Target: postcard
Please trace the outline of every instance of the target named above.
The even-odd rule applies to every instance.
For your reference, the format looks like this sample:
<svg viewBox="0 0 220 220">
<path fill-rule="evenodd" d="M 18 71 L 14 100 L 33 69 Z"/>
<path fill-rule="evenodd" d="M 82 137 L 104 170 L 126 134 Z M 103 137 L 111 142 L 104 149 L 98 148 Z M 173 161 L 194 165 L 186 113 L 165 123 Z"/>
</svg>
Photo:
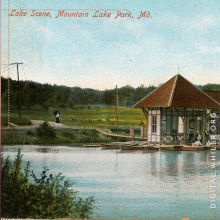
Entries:
<svg viewBox="0 0 220 220">
<path fill-rule="evenodd" d="M 6 219 L 56 219 L 60 218 L 79 219 L 183 219 L 218 220 L 220 215 L 220 79 L 219 75 L 220 43 L 219 33 L 220 25 L 220 5 L 218 0 L 153 1 L 147 0 L 136 1 L 132 0 L 121 1 L 59 0 L 44 1 L 24 0 L 1 0 L 1 150 L 2 154 L 1 177 L 1 218 Z"/>
</svg>

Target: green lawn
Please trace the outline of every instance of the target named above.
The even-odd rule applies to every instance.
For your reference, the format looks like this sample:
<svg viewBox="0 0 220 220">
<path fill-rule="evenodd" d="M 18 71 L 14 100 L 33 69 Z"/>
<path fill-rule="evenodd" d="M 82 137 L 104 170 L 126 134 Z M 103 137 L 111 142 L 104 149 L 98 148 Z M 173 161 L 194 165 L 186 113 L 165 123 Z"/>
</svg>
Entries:
<svg viewBox="0 0 220 220">
<path fill-rule="evenodd" d="M 25 117 L 22 117 L 21 121 L 18 116 L 14 116 L 14 115 L 12 116 L 10 115 L 9 119 L 11 123 L 22 126 L 25 125 L 31 125 L 31 121 Z M 3 126 L 7 126 L 8 124 L 8 115 L 6 114 L 2 114 L 1 117 L 1 125 Z"/>
<path fill-rule="evenodd" d="M 36 107 L 30 110 L 26 110 L 22 109 L 21 112 L 22 119 L 28 123 L 28 120 L 36 120 L 55 121 L 54 113 L 53 115 L 54 110 L 59 110 L 61 113 L 61 123 L 62 123 L 71 127 L 88 127 L 105 128 L 116 127 L 116 112 L 115 107 L 109 107 L 91 106 L 91 109 L 85 109 L 81 110 L 69 109 L 70 108 L 60 109 L 50 108 L 46 111 L 39 107 Z M 146 119 L 141 109 L 133 109 L 129 108 L 119 107 L 118 110 L 118 127 L 141 126 L 146 126 Z M 17 110 L 10 109 L 10 121 L 15 124 L 19 123 L 18 116 Z M 2 125 L 5 125 L 5 122 L 7 122 L 7 110 L 3 108 L 2 111 Z"/>
</svg>

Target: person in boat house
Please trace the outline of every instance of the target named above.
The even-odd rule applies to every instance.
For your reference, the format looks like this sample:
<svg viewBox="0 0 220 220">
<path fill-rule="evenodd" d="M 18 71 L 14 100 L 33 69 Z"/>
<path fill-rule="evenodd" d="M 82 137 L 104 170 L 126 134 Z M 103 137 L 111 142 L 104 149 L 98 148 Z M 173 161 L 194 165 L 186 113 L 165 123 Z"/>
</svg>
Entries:
<svg viewBox="0 0 220 220">
<path fill-rule="evenodd" d="M 182 76 L 179 74 L 173 77 L 168 81 L 154 91 L 136 104 L 131 108 L 141 108 L 147 119 L 148 123 L 147 127 L 148 133 L 148 141 L 152 143 L 184 143 L 184 144 L 197 142 L 199 140 L 203 145 L 207 143 L 207 136 L 204 131 L 209 132 L 210 113 L 220 109 L 220 103 L 218 102 L 207 94 L 196 87 Z"/>
</svg>

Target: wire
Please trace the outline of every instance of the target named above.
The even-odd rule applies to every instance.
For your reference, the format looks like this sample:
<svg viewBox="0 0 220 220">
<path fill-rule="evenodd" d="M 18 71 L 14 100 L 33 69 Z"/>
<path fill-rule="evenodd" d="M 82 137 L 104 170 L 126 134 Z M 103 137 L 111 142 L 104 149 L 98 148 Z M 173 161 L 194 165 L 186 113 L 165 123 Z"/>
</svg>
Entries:
<svg viewBox="0 0 220 220">
<path fill-rule="evenodd" d="M 0 72 L 3 72 L 1 73 L 8 71 L 8 70 L 8 69 L 5 70 Z M 9 69 L 9 71 L 10 70 L 15 67 L 16 67 L 15 65 L 14 67 L 12 67 Z"/>
<path fill-rule="evenodd" d="M 3 70 L 3 68 L 6 69 L 9 67 L 7 66 L 1 67 Z"/>
<path fill-rule="evenodd" d="M 1 67 L 3 69 L 4 67 L 4 69 L 11 68 L 13 67 L 11 66 L 5 66 Z"/>
<path fill-rule="evenodd" d="M 3 65 L 8 65 L 6 66 L 0 67 L 3 68 L 8 69 L 9 68 L 13 68 L 14 66 L 9 67 L 9 65 L 13 65 L 11 64 L 0 64 Z"/>
<path fill-rule="evenodd" d="M 0 64 L 3 65 L 17 65 L 15 64 Z"/>
<path fill-rule="evenodd" d="M 26 76 L 23 65 L 22 66 L 25 78 L 26 81 Z"/>
</svg>

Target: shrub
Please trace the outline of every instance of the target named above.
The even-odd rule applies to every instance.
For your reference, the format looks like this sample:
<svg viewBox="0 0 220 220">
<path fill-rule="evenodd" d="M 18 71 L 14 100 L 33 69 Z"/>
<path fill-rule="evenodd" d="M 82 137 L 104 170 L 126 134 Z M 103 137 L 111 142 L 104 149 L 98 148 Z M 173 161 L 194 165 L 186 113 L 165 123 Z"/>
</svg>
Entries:
<svg viewBox="0 0 220 220">
<path fill-rule="evenodd" d="M 29 130 L 25 133 L 30 136 L 35 136 L 34 132 Z"/>
<path fill-rule="evenodd" d="M 4 145 L 16 145 L 14 144 L 18 145 L 29 144 L 33 138 L 33 136 L 28 135 L 27 136 L 25 131 L 16 131 L 4 130 L 6 131 L 1 131 L 1 144 Z"/>
<path fill-rule="evenodd" d="M 43 139 L 52 139 L 56 138 L 56 133 L 52 127 L 45 121 L 46 122 L 43 122 L 42 126 L 41 124 L 39 128 L 36 128 L 35 135 L 40 138 Z"/>
<path fill-rule="evenodd" d="M 19 149 L 17 156 L 13 162 L 7 157 L 6 159 L 1 155 L 1 205 L 1 215 L 7 218 L 47 218 L 51 219 L 58 218 L 87 218 L 92 211 L 94 199 L 90 197 L 84 200 L 77 196 L 77 192 L 72 189 L 73 183 L 61 176 L 61 173 L 55 176 L 53 174 L 47 175 L 48 169 L 44 167 L 40 178 L 37 177 L 32 170 L 33 181 L 28 180 L 30 171 L 29 169 L 30 163 L 28 162 L 26 167 L 22 173 L 22 166 L 21 168 L 22 160 L 22 156 Z"/>
<path fill-rule="evenodd" d="M 75 134 L 74 136 L 73 132 L 69 131 L 62 131 L 60 132 L 61 136 L 68 138 L 70 138 L 72 140 L 76 139 L 75 138 Z"/>
<path fill-rule="evenodd" d="M 142 120 L 139 124 L 140 126 L 144 126 L 144 122 Z"/>
<path fill-rule="evenodd" d="M 77 132 L 76 139 L 74 141 L 78 143 L 107 143 L 112 141 L 112 139 L 111 138 L 103 137 L 103 135 L 99 133 L 95 130 L 91 129 L 92 130 L 83 129 L 85 130 L 80 130 Z"/>
</svg>

